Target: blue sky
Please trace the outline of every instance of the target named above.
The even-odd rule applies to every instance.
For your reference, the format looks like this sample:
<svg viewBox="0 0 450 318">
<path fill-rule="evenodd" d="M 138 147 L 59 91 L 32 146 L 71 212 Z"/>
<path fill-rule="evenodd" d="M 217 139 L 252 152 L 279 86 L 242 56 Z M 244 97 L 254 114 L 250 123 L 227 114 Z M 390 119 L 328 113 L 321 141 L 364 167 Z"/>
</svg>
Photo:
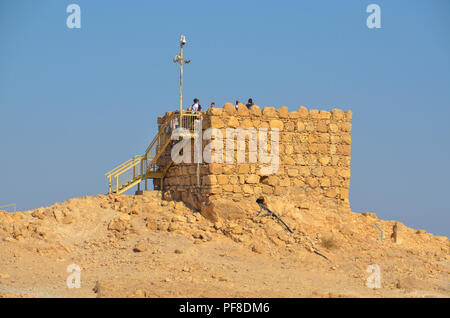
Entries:
<svg viewBox="0 0 450 318">
<path fill-rule="evenodd" d="M 330 1 L 175 1 L 0 0 L 0 204 L 16 203 L 19 210 L 32 209 L 86 194 L 93 195 L 107 192 L 105 172 L 132 156 L 143 152 L 156 131 L 155 117 L 178 107 L 178 67 L 171 61 L 178 50 L 179 35 L 184 32 L 188 41 L 184 55 L 193 61 L 185 70 L 185 102 L 198 96 L 204 106 L 214 101 L 219 105 L 252 97 L 259 106 L 287 106 L 293 111 L 303 104 L 309 108 L 330 110 L 336 108 L 353 110 L 352 174 L 350 196 L 352 211 L 375 211 L 380 218 L 401 221 L 409 226 L 448 236 L 450 220 L 448 197 L 450 174 L 450 0 L 416 1 Z M 68 29 L 66 8 L 71 2 L 81 6 L 81 29 Z M 374 2 L 381 7 L 381 29 L 368 29 L 366 7 Z"/>
</svg>

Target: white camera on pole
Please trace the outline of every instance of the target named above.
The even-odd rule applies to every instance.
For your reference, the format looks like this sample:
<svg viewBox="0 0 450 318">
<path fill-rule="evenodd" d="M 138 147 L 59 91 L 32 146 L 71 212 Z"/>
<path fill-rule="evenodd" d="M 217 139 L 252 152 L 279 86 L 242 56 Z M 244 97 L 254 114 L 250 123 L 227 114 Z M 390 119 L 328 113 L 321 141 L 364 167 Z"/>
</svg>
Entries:
<svg viewBox="0 0 450 318">
<path fill-rule="evenodd" d="M 184 46 L 186 43 L 186 39 L 184 35 L 181 35 L 180 38 L 180 42 L 181 46 Z"/>
</svg>

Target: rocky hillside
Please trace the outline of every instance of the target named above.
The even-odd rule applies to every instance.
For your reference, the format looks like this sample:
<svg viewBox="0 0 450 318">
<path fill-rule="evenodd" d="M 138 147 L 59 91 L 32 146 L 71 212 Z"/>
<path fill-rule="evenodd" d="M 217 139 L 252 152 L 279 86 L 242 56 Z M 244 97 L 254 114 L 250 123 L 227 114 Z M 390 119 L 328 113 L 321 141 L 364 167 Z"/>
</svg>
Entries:
<svg viewBox="0 0 450 318">
<path fill-rule="evenodd" d="M 283 220 L 292 233 L 278 220 L 262 211 L 257 203 L 249 201 L 217 200 L 200 212 L 192 210 L 183 203 L 163 200 L 158 191 L 150 191 L 141 196 L 110 195 L 76 198 L 44 208 L 15 213 L 0 212 L 0 297 L 258 297 L 450 297 L 449 264 L 449 241 L 447 237 L 435 236 L 425 231 L 408 228 L 400 222 L 379 220 L 374 213 L 355 213 L 348 210 L 322 210 L 304 201 L 272 199 L 266 205 Z M 81 288 L 67 288 L 66 281 L 68 276 L 67 267 L 70 263 L 81 267 Z M 365 284 L 370 274 L 366 270 L 370 264 L 377 264 L 381 271 L 381 289 L 370 289 Z M 383 241 L 380 232 L 377 226 L 383 231 Z"/>
</svg>

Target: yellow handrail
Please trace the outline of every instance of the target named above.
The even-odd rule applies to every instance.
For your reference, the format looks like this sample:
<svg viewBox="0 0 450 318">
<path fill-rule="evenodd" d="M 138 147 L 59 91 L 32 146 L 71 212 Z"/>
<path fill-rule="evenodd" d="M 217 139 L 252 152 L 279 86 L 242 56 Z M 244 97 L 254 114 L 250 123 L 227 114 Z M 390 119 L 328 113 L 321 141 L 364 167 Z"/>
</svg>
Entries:
<svg viewBox="0 0 450 318">
<path fill-rule="evenodd" d="M 115 176 L 119 175 L 128 170 L 132 167 L 137 165 L 138 164 L 142 161 L 142 156 L 140 155 L 136 157 L 138 158 L 134 158 L 134 161 L 129 163 L 128 165 L 123 167 L 114 174 L 114 176 Z"/>
<path fill-rule="evenodd" d="M 155 167 L 158 160 L 169 144 L 171 140 L 171 133 L 166 130 L 167 126 L 176 118 L 178 118 L 178 127 L 189 129 L 192 133 L 194 126 L 195 119 L 201 119 L 203 115 L 199 112 L 188 112 L 183 110 L 180 112 L 174 112 L 168 116 L 160 126 L 157 134 L 147 148 L 144 155 L 138 155 L 128 160 L 105 174 L 109 181 L 109 193 L 114 192 L 119 194 L 125 191 L 134 185 L 138 184 L 143 180 L 148 178 L 151 176 L 150 171 Z M 121 184 L 119 182 L 119 177 L 126 172 L 131 171 L 129 170 L 133 169 L 131 176 Z M 170 167 L 172 163 L 171 161 L 167 166 L 163 167 L 158 166 L 158 170 L 161 169 L 162 175 L 161 179 L 162 179 Z M 150 155 L 149 152 L 153 150 L 156 144 L 155 155 Z M 135 170 L 137 165 L 141 165 L 137 170 L 137 174 Z M 115 188 L 113 192 L 113 178 Z"/>
<path fill-rule="evenodd" d="M 123 163 L 110 171 L 105 174 L 105 176 L 107 176 L 108 178 L 108 176 L 113 174 L 122 167 L 130 163 L 134 158 L 130 158 L 129 160 Z"/>
<path fill-rule="evenodd" d="M 148 154 L 156 143 L 156 142 L 160 136 L 165 130 L 167 126 L 174 118 L 177 114 L 176 113 L 172 113 L 169 117 L 159 128 L 158 134 L 155 137 L 147 148 L 145 152 L 144 156 L 148 155 Z"/>
</svg>

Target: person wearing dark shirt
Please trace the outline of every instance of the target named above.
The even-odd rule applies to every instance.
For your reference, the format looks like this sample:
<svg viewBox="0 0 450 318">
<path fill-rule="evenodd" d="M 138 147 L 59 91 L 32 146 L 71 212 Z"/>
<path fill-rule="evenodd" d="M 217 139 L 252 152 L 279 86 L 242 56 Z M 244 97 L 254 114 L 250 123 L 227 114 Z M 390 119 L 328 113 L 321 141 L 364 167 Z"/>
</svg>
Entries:
<svg viewBox="0 0 450 318">
<path fill-rule="evenodd" d="M 249 108 L 254 105 L 253 101 L 250 97 L 250 99 L 248 99 L 248 103 L 245 105 Z"/>
</svg>

